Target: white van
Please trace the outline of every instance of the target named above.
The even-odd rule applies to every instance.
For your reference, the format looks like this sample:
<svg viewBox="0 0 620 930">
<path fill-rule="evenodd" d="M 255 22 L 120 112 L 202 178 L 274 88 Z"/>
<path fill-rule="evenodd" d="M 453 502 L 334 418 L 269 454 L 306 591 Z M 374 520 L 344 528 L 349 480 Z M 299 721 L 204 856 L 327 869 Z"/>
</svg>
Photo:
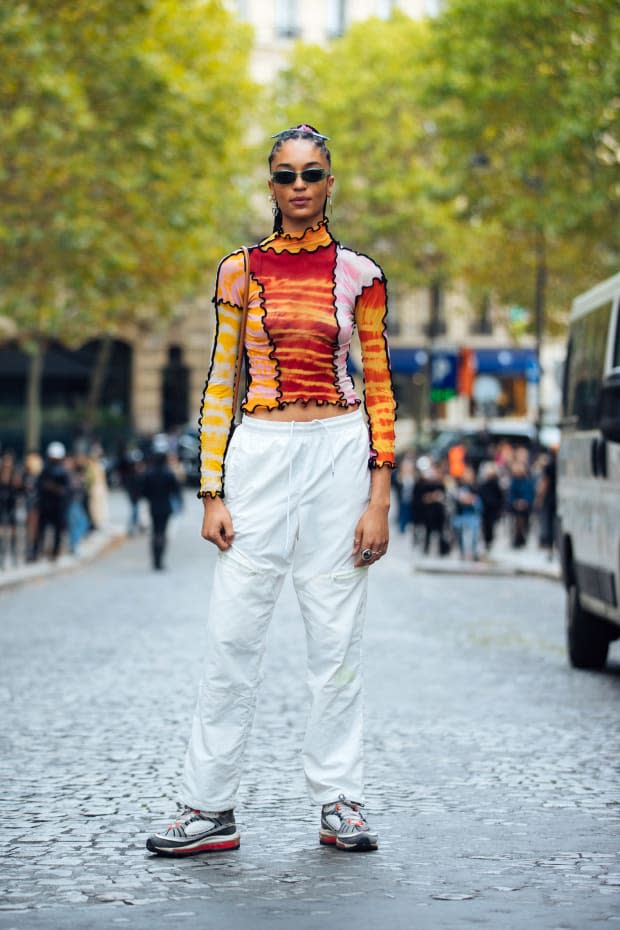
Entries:
<svg viewBox="0 0 620 930">
<path fill-rule="evenodd" d="M 567 595 L 567 647 L 571 664 L 578 668 L 602 668 L 606 661 L 610 642 L 620 635 L 620 273 L 574 299 L 569 320 L 569 340 L 564 376 L 562 436 L 558 458 L 558 540 Z"/>
</svg>

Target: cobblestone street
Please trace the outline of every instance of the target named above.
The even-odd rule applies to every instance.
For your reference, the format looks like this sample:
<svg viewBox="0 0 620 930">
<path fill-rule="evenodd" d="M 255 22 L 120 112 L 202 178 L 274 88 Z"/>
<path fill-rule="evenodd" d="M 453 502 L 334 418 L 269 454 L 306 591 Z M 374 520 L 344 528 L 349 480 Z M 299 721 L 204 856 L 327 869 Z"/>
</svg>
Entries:
<svg viewBox="0 0 620 930">
<path fill-rule="evenodd" d="M 262 688 L 237 815 L 242 837 L 240 850 L 175 861 L 153 857 L 144 848 L 145 836 L 172 815 L 201 665 L 203 623 L 215 550 L 199 539 L 200 503 L 190 496 L 174 527 L 166 572 L 151 572 L 145 536 L 133 539 L 78 570 L 0 593 L 2 739 L 0 761 L 5 831 L 2 838 L 0 928 L 106 927 L 128 923 L 135 927 L 217 925 L 227 930 L 274 927 L 319 928 L 332 921 L 415 930 L 474 927 L 556 930 L 620 925 L 619 760 L 620 641 L 612 644 L 607 671 L 596 674 L 570 670 L 564 652 L 564 592 L 559 582 L 543 578 L 415 573 L 406 539 L 394 538 L 389 557 L 372 570 L 366 644 L 367 808 L 381 840 L 377 854 L 352 856 L 318 845 L 318 813 L 306 799 L 300 756 L 306 710 L 303 631 L 291 585 L 286 585 L 271 628 Z"/>
</svg>

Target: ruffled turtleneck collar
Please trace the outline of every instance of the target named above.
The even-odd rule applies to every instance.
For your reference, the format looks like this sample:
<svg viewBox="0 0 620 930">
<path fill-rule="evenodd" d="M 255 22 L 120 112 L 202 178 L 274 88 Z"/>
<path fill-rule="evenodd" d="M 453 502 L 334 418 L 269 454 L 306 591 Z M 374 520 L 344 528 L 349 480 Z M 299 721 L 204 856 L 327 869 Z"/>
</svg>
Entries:
<svg viewBox="0 0 620 930">
<path fill-rule="evenodd" d="M 276 232 L 262 241 L 259 246 L 262 251 L 272 250 L 278 253 L 286 251 L 294 254 L 303 251 L 312 252 L 331 244 L 333 240 L 328 228 L 327 221 L 326 218 L 314 226 L 307 228 L 303 233 L 295 234 L 289 234 L 281 232 Z"/>
</svg>

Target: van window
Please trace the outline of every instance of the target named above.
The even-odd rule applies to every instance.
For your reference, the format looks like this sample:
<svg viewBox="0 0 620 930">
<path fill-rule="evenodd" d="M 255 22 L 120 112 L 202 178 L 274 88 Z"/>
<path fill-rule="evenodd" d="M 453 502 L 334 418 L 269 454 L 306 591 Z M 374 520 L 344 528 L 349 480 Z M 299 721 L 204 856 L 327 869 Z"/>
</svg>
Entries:
<svg viewBox="0 0 620 930">
<path fill-rule="evenodd" d="M 604 369 L 608 330 L 612 307 L 610 303 L 592 310 L 572 323 L 567 361 L 565 414 L 576 418 L 576 424 L 578 429 L 592 429 L 596 427 L 601 385 Z"/>
<path fill-rule="evenodd" d="M 620 367 L 620 307 L 617 314 L 616 323 L 616 330 L 614 347 L 612 359 L 612 367 L 616 368 Z"/>
</svg>

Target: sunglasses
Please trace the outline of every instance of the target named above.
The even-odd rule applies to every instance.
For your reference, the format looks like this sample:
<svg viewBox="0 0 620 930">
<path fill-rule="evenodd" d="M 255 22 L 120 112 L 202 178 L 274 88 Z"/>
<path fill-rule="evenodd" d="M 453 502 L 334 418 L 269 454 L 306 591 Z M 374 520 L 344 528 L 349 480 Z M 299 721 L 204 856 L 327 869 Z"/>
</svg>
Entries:
<svg viewBox="0 0 620 930">
<path fill-rule="evenodd" d="M 307 183 L 317 183 L 329 176 L 329 171 L 323 168 L 307 168 L 298 173 L 289 169 L 278 169 L 271 174 L 271 180 L 275 183 L 281 185 L 292 185 L 300 175 L 302 180 Z"/>
</svg>

